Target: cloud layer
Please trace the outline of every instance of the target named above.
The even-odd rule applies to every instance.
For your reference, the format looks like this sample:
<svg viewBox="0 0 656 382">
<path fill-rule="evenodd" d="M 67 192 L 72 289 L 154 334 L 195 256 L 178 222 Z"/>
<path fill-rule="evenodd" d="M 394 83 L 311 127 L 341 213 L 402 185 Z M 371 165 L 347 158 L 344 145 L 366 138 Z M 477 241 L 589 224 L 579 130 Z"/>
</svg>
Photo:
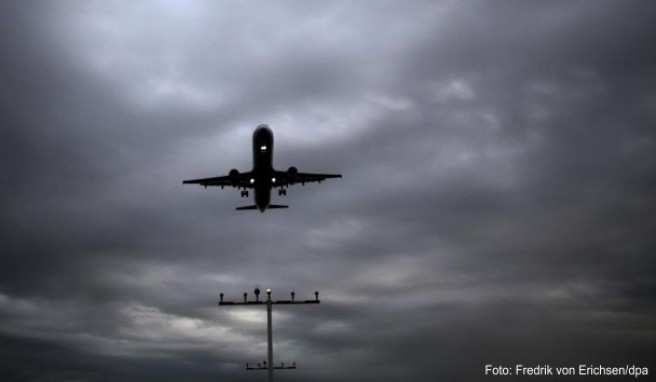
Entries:
<svg viewBox="0 0 656 382">
<path fill-rule="evenodd" d="M 216 307 L 219 291 L 236 300 L 257 285 L 274 289 L 274 298 L 284 299 L 292 289 L 302 299 L 320 290 L 322 305 L 279 308 L 273 313 L 276 362 L 297 362 L 299 369 L 285 373 L 287 380 L 401 381 L 486 380 L 484 364 L 619 365 L 654 366 L 656 312 L 654 307 L 656 158 L 654 83 L 656 56 L 648 44 L 656 33 L 653 4 L 620 2 L 430 1 L 358 3 L 344 2 L 223 2 L 151 0 L 134 4 L 112 1 L 6 3 L 1 15 L 0 168 L 3 172 L 0 274 L 0 379 L 13 381 L 248 380 L 265 377 L 242 369 L 266 358 L 265 312 Z M 233 211 L 242 201 L 235 192 L 181 186 L 182 179 L 221 175 L 233 168 L 249 170 L 251 132 L 260 123 L 270 124 L 276 136 L 274 166 L 310 172 L 341 172 L 344 179 L 290 189 L 284 202 L 292 207 L 263 214 Z"/>
</svg>

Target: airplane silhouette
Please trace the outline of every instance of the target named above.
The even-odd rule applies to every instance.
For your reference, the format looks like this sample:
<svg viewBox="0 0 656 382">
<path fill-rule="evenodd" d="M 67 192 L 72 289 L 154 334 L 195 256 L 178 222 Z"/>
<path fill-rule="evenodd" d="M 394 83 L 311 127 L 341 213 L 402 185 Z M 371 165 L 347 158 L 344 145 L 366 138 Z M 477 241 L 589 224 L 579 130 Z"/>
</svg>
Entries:
<svg viewBox="0 0 656 382">
<path fill-rule="evenodd" d="M 182 184 L 198 184 L 205 187 L 210 186 L 231 186 L 241 190 L 241 197 L 249 197 L 249 189 L 253 189 L 255 204 L 235 208 L 238 210 L 253 210 L 258 209 L 263 213 L 266 209 L 283 208 L 289 208 L 285 205 L 270 204 L 270 193 L 273 188 L 278 188 L 279 196 L 286 195 L 286 189 L 290 185 L 301 183 L 320 182 L 329 178 L 342 178 L 341 174 L 323 174 L 301 173 L 293 166 L 286 171 L 277 171 L 272 167 L 273 145 L 273 133 L 267 124 L 260 124 L 253 133 L 253 170 L 242 173 L 235 169 L 230 170 L 229 175 L 216 177 L 190 180 L 184 180 Z"/>
</svg>

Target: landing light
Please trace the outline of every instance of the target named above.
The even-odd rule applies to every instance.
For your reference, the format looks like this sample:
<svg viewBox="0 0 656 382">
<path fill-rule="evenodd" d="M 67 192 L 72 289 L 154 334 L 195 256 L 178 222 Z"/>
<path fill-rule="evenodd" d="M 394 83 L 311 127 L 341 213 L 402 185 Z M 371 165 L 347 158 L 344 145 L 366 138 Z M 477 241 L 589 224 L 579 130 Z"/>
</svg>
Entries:
<svg viewBox="0 0 656 382">
<path fill-rule="evenodd" d="M 276 182 L 276 178 L 274 176 L 272 179 L 272 183 L 275 183 Z"/>
<path fill-rule="evenodd" d="M 250 183 L 253 184 L 255 183 L 255 179 L 254 178 L 250 178 Z"/>
<path fill-rule="evenodd" d="M 267 150 L 267 146 L 265 145 L 261 145 L 260 149 L 261 149 L 262 152 L 265 152 Z"/>
</svg>

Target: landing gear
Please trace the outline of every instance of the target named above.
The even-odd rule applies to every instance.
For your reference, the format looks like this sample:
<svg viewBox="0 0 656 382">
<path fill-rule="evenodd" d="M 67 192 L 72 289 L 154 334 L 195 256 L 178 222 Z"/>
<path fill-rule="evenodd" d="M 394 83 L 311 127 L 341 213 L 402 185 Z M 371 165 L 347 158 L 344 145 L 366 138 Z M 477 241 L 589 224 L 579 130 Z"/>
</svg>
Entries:
<svg viewBox="0 0 656 382">
<path fill-rule="evenodd" d="M 241 197 L 248 197 L 249 195 L 249 194 L 248 190 L 242 190 L 241 193 Z"/>
<path fill-rule="evenodd" d="M 288 194 L 286 193 L 286 189 L 285 189 L 282 188 L 278 190 L 278 195 L 281 196 Z"/>
</svg>

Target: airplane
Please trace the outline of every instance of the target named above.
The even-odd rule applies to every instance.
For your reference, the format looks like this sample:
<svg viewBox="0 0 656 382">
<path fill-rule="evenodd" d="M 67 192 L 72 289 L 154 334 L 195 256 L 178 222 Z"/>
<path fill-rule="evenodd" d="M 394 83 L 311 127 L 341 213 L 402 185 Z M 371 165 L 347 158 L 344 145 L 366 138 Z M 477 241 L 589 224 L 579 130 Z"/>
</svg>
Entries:
<svg viewBox="0 0 656 382">
<path fill-rule="evenodd" d="M 218 186 L 222 188 L 226 186 L 235 187 L 241 190 L 241 197 L 249 197 L 249 188 L 254 191 L 254 204 L 235 208 L 238 210 L 258 210 L 263 213 L 266 209 L 289 208 L 287 205 L 270 204 L 271 197 L 270 193 L 273 188 L 278 188 L 278 196 L 286 195 L 288 186 L 299 183 L 303 184 L 314 182 L 321 183 L 324 179 L 335 178 L 342 178 L 341 174 L 318 174 L 298 172 L 297 168 L 293 166 L 286 171 L 277 171 L 272 167 L 273 145 L 273 132 L 267 124 L 260 124 L 253 133 L 253 170 L 241 173 L 236 169 L 230 170 L 228 175 L 216 177 L 190 180 L 184 180 L 182 184 L 198 184 L 205 187 L 212 186 Z"/>
</svg>

